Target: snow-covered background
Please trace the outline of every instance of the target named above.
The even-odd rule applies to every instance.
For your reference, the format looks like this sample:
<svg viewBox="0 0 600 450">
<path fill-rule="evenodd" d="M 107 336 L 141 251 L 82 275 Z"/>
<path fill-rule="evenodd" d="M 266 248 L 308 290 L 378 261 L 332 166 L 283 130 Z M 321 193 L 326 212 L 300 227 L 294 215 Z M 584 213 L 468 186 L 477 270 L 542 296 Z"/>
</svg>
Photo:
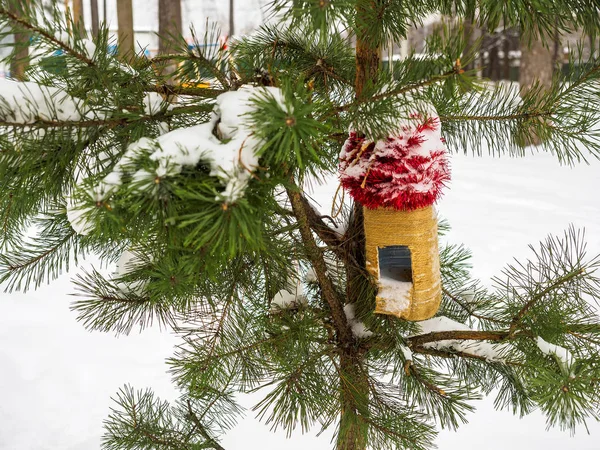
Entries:
<svg viewBox="0 0 600 450">
<path fill-rule="evenodd" d="M 99 448 L 102 421 L 109 413 L 110 397 L 126 382 L 138 388 L 152 387 L 163 398 L 172 399 L 176 397 L 163 361 L 170 355 L 176 339 L 167 332 L 152 328 L 142 333 L 117 338 L 111 335 L 85 331 L 69 310 L 71 288 L 68 275 L 50 285 L 28 294 L 0 294 L 0 450 L 91 450 Z M 593 162 L 590 166 L 562 167 L 549 155 L 540 154 L 520 159 L 464 156 L 452 156 L 453 182 L 439 204 L 440 214 L 449 220 L 453 228 L 447 237 L 448 241 L 465 243 L 474 253 L 475 274 L 485 280 L 496 274 L 513 256 L 524 257 L 530 255 L 526 245 L 540 241 L 549 233 L 560 233 L 571 224 L 586 228 L 589 253 L 600 254 L 600 199 L 596 193 L 600 172 L 600 162 Z M 535 414 L 520 420 L 507 412 L 495 412 L 489 400 L 484 400 L 469 418 L 470 423 L 455 432 L 442 431 L 438 440 L 440 450 L 470 449 L 503 450 L 507 448 L 535 450 L 597 450 L 600 436 L 600 425 L 592 422 L 588 436 L 582 428 L 574 437 L 557 430 L 546 432 L 543 416 Z M 327 434 L 317 438 L 312 434 L 295 436 L 287 441 L 284 434 L 271 434 L 267 428 L 250 418 L 231 431 L 223 443 L 227 450 L 324 449 L 332 448 Z M 318 188 L 314 195 L 325 209 L 330 205 L 336 182 Z"/>
</svg>

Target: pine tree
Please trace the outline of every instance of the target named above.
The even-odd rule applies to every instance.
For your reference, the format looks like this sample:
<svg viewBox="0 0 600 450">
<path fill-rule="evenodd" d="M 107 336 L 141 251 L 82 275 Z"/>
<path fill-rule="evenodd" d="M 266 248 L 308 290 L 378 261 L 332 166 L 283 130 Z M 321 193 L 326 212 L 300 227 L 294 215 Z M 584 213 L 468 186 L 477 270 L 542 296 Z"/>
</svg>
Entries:
<svg viewBox="0 0 600 450">
<path fill-rule="evenodd" d="M 30 44 L 37 56 L 27 70 L 28 83 L 0 80 L 0 280 L 8 290 L 26 290 L 50 281 L 86 255 L 95 254 L 119 267 L 114 277 L 92 269 L 73 280 L 80 297 L 73 306 L 85 328 L 126 334 L 154 323 L 174 329 L 183 341 L 169 363 L 182 398 L 173 405 L 127 385 L 115 396 L 116 407 L 106 421 L 103 449 L 222 449 L 218 439 L 242 414 L 236 395 L 260 391 L 265 396 L 253 409 L 265 422 L 286 432 L 334 427 L 337 450 L 433 448 L 437 427 L 458 428 L 481 395 L 496 395 L 495 405 L 523 416 L 537 407 L 546 414 L 548 425 L 570 430 L 598 417 L 600 371 L 597 302 L 600 297 L 599 258 L 587 256 L 583 232 L 574 229 L 541 242 L 528 260 L 511 264 L 486 289 L 469 275 L 469 251 L 457 244 L 440 249 L 443 295 L 441 309 L 428 325 L 373 313 L 377 286 L 366 268 L 362 206 L 342 207 L 337 219 L 319 213 L 304 190 L 307 183 L 338 172 L 338 155 L 350 129 L 365 142 L 375 142 L 397 131 L 398 115 L 425 114 L 435 105 L 449 151 L 519 156 L 529 135 L 542 137 L 541 151 L 550 152 L 567 165 L 600 156 L 597 109 L 600 61 L 594 58 L 583 71 L 572 70 L 567 79 L 555 77 L 549 89 L 534 87 L 524 94 L 477 80 L 474 71 L 464 70 L 474 56 L 465 51 L 463 28 L 458 18 L 429 39 L 426 58 L 414 55 L 394 64 L 393 73 L 381 70 L 380 48 L 405 38 L 409 26 L 436 12 L 497 28 L 499 22 L 537 37 L 577 27 L 594 36 L 600 24 L 599 8 L 595 0 L 541 2 L 470 0 L 277 0 L 271 5 L 278 22 L 242 39 L 229 49 L 212 46 L 220 32 L 211 29 L 190 48 L 183 40 L 165 56 L 117 60 L 108 51 L 108 31 L 102 28 L 93 42 L 59 12 L 41 14 L 38 4 L 16 11 L 11 0 L 0 0 L 1 33 L 21 32 L 34 38 L 15 42 L 15 53 Z M 170 61 L 180 63 L 175 74 L 158 73 L 154 66 Z M 211 80 L 210 89 L 196 86 L 198 73 Z"/>
</svg>

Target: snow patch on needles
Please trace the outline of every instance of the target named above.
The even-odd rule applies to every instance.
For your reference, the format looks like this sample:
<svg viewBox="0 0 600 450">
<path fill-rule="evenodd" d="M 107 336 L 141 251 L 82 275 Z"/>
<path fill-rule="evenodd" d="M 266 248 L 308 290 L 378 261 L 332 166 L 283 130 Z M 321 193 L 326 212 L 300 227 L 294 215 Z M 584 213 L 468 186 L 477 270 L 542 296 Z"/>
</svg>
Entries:
<svg viewBox="0 0 600 450">
<path fill-rule="evenodd" d="M 263 142 L 255 136 L 249 122 L 249 114 L 255 110 L 255 105 L 251 100 L 260 95 L 271 95 L 277 100 L 282 109 L 286 109 L 282 93 L 277 87 L 253 87 L 245 84 L 239 90 L 226 92 L 216 97 L 216 104 L 209 122 L 194 126 L 174 130 L 155 138 L 143 138 L 129 145 L 125 153 L 109 174 L 88 193 L 95 202 L 102 202 L 122 185 L 124 173 L 132 173 L 133 182 L 141 189 L 151 189 L 160 178 L 176 175 L 181 172 L 184 166 L 195 167 L 201 160 L 210 166 L 210 176 L 217 177 L 224 189 L 214 199 L 226 205 L 234 203 L 242 197 L 255 169 L 258 167 L 259 150 Z M 136 160 L 148 152 L 150 159 L 157 162 L 157 168 L 152 172 L 134 169 Z M 72 223 L 74 229 L 82 234 L 89 232 L 86 227 Z M 149 98 L 147 107 L 158 102 L 158 98 Z"/>
<path fill-rule="evenodd" d="M 270 87 L 264 88 L 255 88 L 245 85 L 237 91 L 232 91 L 219 95 L 216 100 L 216 105 L 211 119 L 208 123 L 175 130 L 165 134 L 155 139 L 143 138 L 130 146 L 122 159 L 99 187 L 99 191 L 104 191 L 107 186 L 109 191 L 121 184 L 122 174 L 145 149 L 151 151 L 150 159 L 159 162 L 154 175 L 143 171 L 135 172 L 134 179 L 141 180 L 147 178 L 150 183 L 159 178 L 180 173 L 184 166 L 195 166 L 201 161 L 209 162 L 211 168 L 210 175 L 218 178 L 225 188 L 216 199 L 230 205 L 243 196 L 246 186 L 258 164 L 258 151 L 262 142 L 256 138 L 248 123 L 248 115 L 255 110 L 251 98 L 261 91 L 269 90 L 272 95 L 280 99 L 283 107 L 283 100 L 279 89 Z M 216 130 L 217 136 L 212 132 Z"/>
<path fill-rule="evenodd" d="M 491 362 L 503 362 L 505 352 L 509 347 L 505 344 L 492 344 L 487 342 L 470 340 L 442 340 L 436 342 L 426 343 L 423 347 L 444 351 L 448 351 L 463 352 L 482 357 Z M 473 329 L 462 323 L 453 320 L 444 316 L 439 316 L 418 323 L 421 330 L 421 334 L 426 334 L 434 332 L 459 331 L 473 331 Z"/>
<path fill-rule="evenodd" d="M 571 354 L 566 348 L 553 344 L 549 343 L 542 338 L 538 336 L 536 340 L 536 343 L 538 347 L 544 354 L 548 355 L 552 355 L 556 357 L 564 366 L 569 367 L 574 360 Z"/>
<path fill-rule="evenodd" d="M 32 82 L 18 82 L 4 79 L 0 79 L 0 120 L 11 123 L 20 124 L 28 124 L 40 120 L 50 121 L 54 120 L 63 121 L 73 121 L 80 120 L 86 115 L 82 111 L 83 101 L 69 95 L 62 89 L 49 86 L 45 86 Z"/>
<path fill-rule="evenodd" d="M 296 288 L 287 289 L 283 289 L 278 292 L 274 297 L 271 302 L 271 311 L 276 312 L 277 310 L 292 309 L 296 308 L 301 305 L 306 305 L 307 303 L 302 284 L 299 284 L 294 287 Z"/>
<path fill-rule="evenodd" d="M 116 270 L 114 275 L 117 279 L 127 275 L 136 270 L 139 266 L 143 264 L 143 260 L 136 254 L 129 250 L 124 250 L 116 264 Z M 123 293 L 134 293 L 141 294 L 148 282 L 140 280 L 141 281 L 136 281 L 127 283 L 123 281 L 117 281 L 117 285 Z"/>
<path fill-rule="evenodd" d="M 372 331 L 368 330 L 363 322 L 358 321 L 355 316 L 355 307 L 353 303 L 349 303 L 344 306 L 344 312 L 345 314 L 354 336 L 360 339 L 365 339 L 370 337 L 373 335 Z"/>
</svg>

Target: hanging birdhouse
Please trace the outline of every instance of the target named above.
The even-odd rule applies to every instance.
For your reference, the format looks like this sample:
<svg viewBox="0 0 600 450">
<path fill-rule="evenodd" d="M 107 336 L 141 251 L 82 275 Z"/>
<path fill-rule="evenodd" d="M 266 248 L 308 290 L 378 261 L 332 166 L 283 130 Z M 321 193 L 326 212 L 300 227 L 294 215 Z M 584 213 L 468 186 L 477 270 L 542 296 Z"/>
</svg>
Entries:
<svg viewBox="0 0 600 450">
<path fill-rule="evenodd" d="M 342 185 L 356 201 L 363 205 L 367 268 L 377 281 L 376 313 L 392 315 L 409 320 L 422 320 L 432 317 L 438 310 L 441 300 L 441 282 L 437 230 L 437 217 L 433 204 L 439 196 L 444 185 L 450 178 L 444 142 L 441 136 L 439 118 L 414 114 L 411 119 L 401 126 L 395 135 L 376 142 L 366 140 L 352 131 L 340 154 L 340 168 Z"/>
</svg>

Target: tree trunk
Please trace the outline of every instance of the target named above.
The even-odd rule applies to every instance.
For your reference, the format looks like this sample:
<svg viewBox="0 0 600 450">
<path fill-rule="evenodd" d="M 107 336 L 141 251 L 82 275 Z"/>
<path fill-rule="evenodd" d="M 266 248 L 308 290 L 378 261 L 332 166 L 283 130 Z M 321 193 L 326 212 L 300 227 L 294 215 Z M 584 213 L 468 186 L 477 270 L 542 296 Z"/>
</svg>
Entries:
<svg viewBox="0 0 600 450">
<path fill-rule="evenodd" d="M 499 54 L 498 50 L 499 44 L 499 35 L 495 33 L 492 36 L 492 45 L 489 51 L 489 61 L 490 79 L 493 81 L 499 81 Z"/>
<path fill-rule="evenodd" d="M 121 59 L 128 59 L 132 57 L 134 53 L 134 40 L 133 15 L 132 0 L 117 0 L 118 37 L 118 54 Z"/>
<path fill-rule="evenodd" d="M 362 355 L 350 352 L 343 352 L 340 358 L 341 384 L 341 412 L 338 437 L 336 445 L 336 450 L 366 450 L 368 442 L 368 430 L 369 424 L 362 418 L 366 417 L 366 411 L 360 411 L 360 405 L 368 405 L 369 389 L 368 381 L 361 364 Z"/>
<path fill-rule="evenodd" d="M 173 37 L 181 35 L 182 24 L 181 11 L 181 4 L 180 0 L 159 0 L 159 54 L 168 54 L 174 52 Z"/>
<path fill-rule="evenodd" d="M 507 30 L 504 30 L 503 35 L 503 52 L 504 56 L 503 63 L 503 79 L 510 82 L 510 60 L 509 56 L 510 50 L 510 40 L 508 35 Z"/>
<path fill-rule="evenodd" d="M 369 387 L 367 375 L 363 366 L 363 353 L 355 346 L 347 346 L 340 349 L 340 405 L 341 409 L 340 422 L 336 446 L 336 450 L 366 450 L 368 442 L 368 424 L 365 420 L 367 412 L 369 396 Z M 355 287 L 365 279 L 365 258 L 363 218 L 362 207 L 359 203 L 355 203 L 353 213 L 346 234 L 346 251 L 349 256 L 346 261 L 347 290 L 346 295 L 348 303 L 357 303 L 362 290 Z M 356 98 L 362 97 L 365 87 L 377 80 L 380 64 L 381 49 L 370 44 L 368 38 L 370 31 L 366 24 L 361 28 L 357 29 L 355 94 Z M 363 11 L 358 7 L 357 14 L 365 16 Z"/>
<path fill-rule="evenodd" d="M 547 45 L 539 38 L 534 38 L 528 43 L 526 39 L 521 39 L 521 56 L 519 81 L 521 96 L 529 91 L 534 84 L 539 83 L 542 90 L 547 89 L 551 86 L 553 77 L 554 65 L 554 49 Z M 520 144 L 522 145 L 539 145 L 542 141 L 539 136 L 532 134 L 526 142 Z"/>
<path fill-rule="evenodd" d="M 465 20 L 463 23 L 463 37 L 465 44 L 465 48 L 463 54 L 463 60 L 466 55 L 473 55 L 481 50 L 476 48 L 477 40 L 480 34 L 480 30 L 478 29 L 476 25 L 469 21 Z M 463 64 L 464 69 L 468 71 L 476 68 L 476 58 L 469 62 L 464 61 Z"/>
<path fill-rule="evenodd" d="M 94 37 L 98 35 L 99 31 L 99 17 L 98 0 L 90 0 L 91 22 L 92 35 L 94 36 Z"/>
<path fill-rule="evenodd" d="M 234 35 L 235 29 L 235 25 L 234 4 L 234 0 L 229 0 L 229 38 L 230 38 Z"/>
<path fill-rule="evenodd" d="M 80 25 L 83 29 L 84 27 L 84 20 L 83 13 L 84 15 L 83 4 L 83 0 L 73 0 L 73 5 L 72 14 L 74 23 L 77 27 L 78 26 Z"/>
<path fill-rule="evenodd" d="M 28 65 L 28 52 L 29 34 L 21 31 L 22 30 L 15 30 L 14 36 L 15 44 L 15 53 L 13 59 L 11 60 L 10 73 L 11 77 L 18 80 L 24 80 L 25 76 L 25 71 Z M 9 8 L 12 13 L 19 16 L 23 14 L 23 6 L 27 5 L 29 0 L 11 0 L 7 3 Z"/>
</svg>

